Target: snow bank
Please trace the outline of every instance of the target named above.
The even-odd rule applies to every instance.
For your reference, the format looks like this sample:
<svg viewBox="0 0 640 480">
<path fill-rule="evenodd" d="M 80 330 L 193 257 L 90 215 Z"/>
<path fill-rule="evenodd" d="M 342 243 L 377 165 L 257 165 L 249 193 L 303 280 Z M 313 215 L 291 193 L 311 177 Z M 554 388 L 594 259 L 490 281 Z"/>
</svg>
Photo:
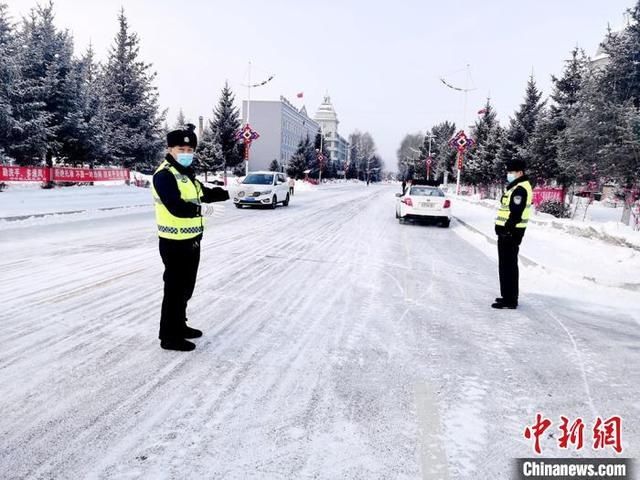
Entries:
<svg viewBox="0 0 640 480">
<path fill-rule="evenodd" d="M 582 229 L 569 220 L 557 224 L 557 219 L 552 221 L 541 220 L 531 221 L 524 238 L 520 251 L 522 256 L 549 270 L 567 277 L 591 281 L 603 285 L 640 291 L 640 250 L 623 242 L 619 242 L 617 237 L 612 237 L 596 235 L 597 230 L 591 225 Z M 465 201 L 459 197 L 454 197 L 453 215 L 470 228 L 479 233 L 492 242 L 495 241 L 494 223 L 495 209 L 485 208 L 484 202 L 480 203 Z"/>
<path fill-rule="evenodd" d="M 36 215 L 84 211 L 92 211 L 104 209 L 145 206 L 153 206 L 150 190 L 127 185 L 119 185 L 110 186 L 102 185 L 66 187 L 53 189 L 27 188 L 8 189 L 0 193 L 0 219 Z"/>
</svg>

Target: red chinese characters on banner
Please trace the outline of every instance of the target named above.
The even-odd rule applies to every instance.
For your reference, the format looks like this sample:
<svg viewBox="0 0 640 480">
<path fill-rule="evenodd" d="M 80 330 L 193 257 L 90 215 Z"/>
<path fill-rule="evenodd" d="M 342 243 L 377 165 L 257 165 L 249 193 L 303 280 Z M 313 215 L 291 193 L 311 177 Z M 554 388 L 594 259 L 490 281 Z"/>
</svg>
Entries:
<svg viewBox="0 0 640 480">
<path fill-rule="evenodd" d="M 112 181 L 123 181 L 129 179 L 129 169 L 90 169 L 86 168 L 46 167 L 24 167 L 0 166 L 0 181 L 9 181 L 22 182 L 27 181 L 46 182 L 50 181 L 63 182 L 89 182 Z"/>
<path fill-rule="evenodd" d="M 54 167 L 51 181 L 76 182 L 91 182 L 108 181 L 129 180 L 129 169 L 90 169 L 74 168 Z"/>
<path fill-rule="evenodd" d="M 547 419 L 543 419 L 541 414 L 539 412 L 536 417 L 536 422 L 532 427 L 527 426 L 524 432 L 525 438 L 530 439 L 533 437 L 535 438 L 534 448 L 535 452 L 539 454 L 541 453 L 540 442 L 540 436 L 551 426 L 552 422 Z"/>
<path fill-rule="evenodd" d="M 594 450 L 603 449 L 608 446 L 610 446 L 618 453 L 622 453 L 621 432 L 621 418 L 618 416 L 613 416 L 608 419 L 603 421 L 600 417 L 597 417 L 593 430 L 593 434 L 594 442 L 593 446 Z"/>
<path fill-rule="evenodd" d="M 575 445 L 577 451 L 583 448 L 583 439 L 584 425 L 581 418 L 579 418 L 569 427 L 569 419 L 564 416 L 560 416 L 562 423 L 560 427 L 562 434 L 559 440 L 559 447 L 563 449 L 568 448 L 568 444 Z"/>
<path fill-rule="evenodd" d="M 537 207 L 542 203 L 546 201 L 564 202 L 565 193 L 562 188 L 541 187 L 537 187 L 533 189 L 533 196 L 532 203 Z"/>
<path fill-rule="evenodd" d="M 623 452 L 621 436 L 622 432 L 622 421 L 620 416 L 613 416 L 605 420 L 599 417 L 596 417 L 593 428 L 593 450 L 600 450 L 610 447 L 617 453 Z M 564 416 L 560 416 L 561 423 L 559 427 L 561 434 L 558 439 L 558 447 L 562 449 L 567 449 L 572 444 L 576 450 L 581 450 L 584 445 L 584 435 L 585 425 L 582 418 L 577 418 L 572 424 L 569 418 Z M 538 413 L 534 425 L 525 427 L 524 436 L 527 439 L 534 439 L 534 450 L 537 454 L 541 454 L 540 439 L 544 432 L 552 426 L 552 422 Z M 554 436 L 550 434 L 549 437 Z"/>
<path fill-rule="evenodd" d="M 44 167 L 20 167 L 2 166 L 0 169 L 0 181 L 34 181 L 39 182 L 48 181 L 49 169 Z"/>
</svg>

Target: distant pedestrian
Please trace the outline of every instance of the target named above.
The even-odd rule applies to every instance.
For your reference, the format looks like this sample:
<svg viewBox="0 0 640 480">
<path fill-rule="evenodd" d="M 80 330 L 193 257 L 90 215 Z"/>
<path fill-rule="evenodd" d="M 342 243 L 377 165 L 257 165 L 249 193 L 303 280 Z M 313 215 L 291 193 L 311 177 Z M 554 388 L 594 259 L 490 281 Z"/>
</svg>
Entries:
<svg viewBox="0 0 640 480">
<path fill-rule="evenodd" d="M 209 188 L 205 187 L 196 178 L 192 163 L 197 142 L 194 125 L 189 124 L 183 129 L 171 131 L 167 136 L 168 152 L 153 176 L 152 193 L 154 198 L 160 253 L 164 266 L 164 295 L 161 312 L 159 337 L 163 349 L 183 351 L 190 351 L 195 348 L 195 344 L 186 340 L 202 336 L 202 331 L 187 326 L 186 308 L 195 286 L 200 257 L 200 243 L 204 229 L 204 217 L 219 216 L 225 207 L 202 204 L 229 200 L 228 192 L 221 187 Z"/>
<path fill-rule="evenodd" d="M 514 309 L 518 307 L 519 284 L 518 252 L 530 216 L 533 193 L 531 184 L 524 172 L 526 165 L 523 160 L 513 160 L 506 163 L 508 184 L 501 200 L 501 204 L 495 222 L 495 231 L 498 237 L 498 251 L 499 273 L 501 297 L 496 298 L 495 302 L 491 306 L 497 309 Z"/>
<path fill-rule="evenodd" d="M 292 196 L 294 195 L 295 183 L 295 179 L 291 177 L 290 177 L 288 181 L 289 190 L 290 196 Z"/>
</svg>

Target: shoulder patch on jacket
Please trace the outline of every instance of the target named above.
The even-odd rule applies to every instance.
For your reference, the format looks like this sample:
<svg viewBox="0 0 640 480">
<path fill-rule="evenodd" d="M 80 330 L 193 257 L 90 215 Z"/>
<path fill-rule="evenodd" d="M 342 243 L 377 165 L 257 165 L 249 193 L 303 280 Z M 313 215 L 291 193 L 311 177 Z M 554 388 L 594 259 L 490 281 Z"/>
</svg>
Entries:
<svg viewBox="0 0 640 480">
<path fill-rule="evenodd" d="M 523 196 L 517 195 L 513 197 L 513 200 L 516 205 L 520 205 L 521 204 L 523 199 L 522 197 Z"/>
</svg>

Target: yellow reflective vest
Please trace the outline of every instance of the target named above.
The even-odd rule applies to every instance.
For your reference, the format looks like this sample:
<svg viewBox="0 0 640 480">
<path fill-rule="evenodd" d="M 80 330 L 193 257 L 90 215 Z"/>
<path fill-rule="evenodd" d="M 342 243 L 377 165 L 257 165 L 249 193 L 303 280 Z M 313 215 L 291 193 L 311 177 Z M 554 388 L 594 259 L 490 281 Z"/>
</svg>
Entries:
<svg viewBox="0 0 640 480">
<path fill-rule="evenodd" d="M 533 195 L 531 183 L 527 180 L 519 182 L 514 185 L 504 193 L 501 199 L 501 204 L 495 220 L 495 225 L 502 226 L 504 227 L 511 214 L 510 207 L 511 198 L 515 189 L 521 186 L 525 189 L 527 194 L 526 203 L 520 222 L 515 225 L 515 227 L 523 229 L 527 227 L 528 221 L 530 217 L 532 200 Z"/>
<path fill-rule="evenodd" d="M 158 195 L 156 190 L 152 182 L 152 194 L 154 199 L 156 219 L 159 237 L 174 240 L 187 240 L 195 237 L 203 233 L 204 229 L 204 219 L 200 216 L 189 218 L 183 218 L 172 215 L 162 202 Z M 203 194 L 201 186 L 197 180 L 193 181 L 186 175 L 182 174 L 165 159 L 158 168 L 155 173 L 165 169 L 169 170 L 175 177 L 182 200 L 200 205 Z"/>
</svg>

